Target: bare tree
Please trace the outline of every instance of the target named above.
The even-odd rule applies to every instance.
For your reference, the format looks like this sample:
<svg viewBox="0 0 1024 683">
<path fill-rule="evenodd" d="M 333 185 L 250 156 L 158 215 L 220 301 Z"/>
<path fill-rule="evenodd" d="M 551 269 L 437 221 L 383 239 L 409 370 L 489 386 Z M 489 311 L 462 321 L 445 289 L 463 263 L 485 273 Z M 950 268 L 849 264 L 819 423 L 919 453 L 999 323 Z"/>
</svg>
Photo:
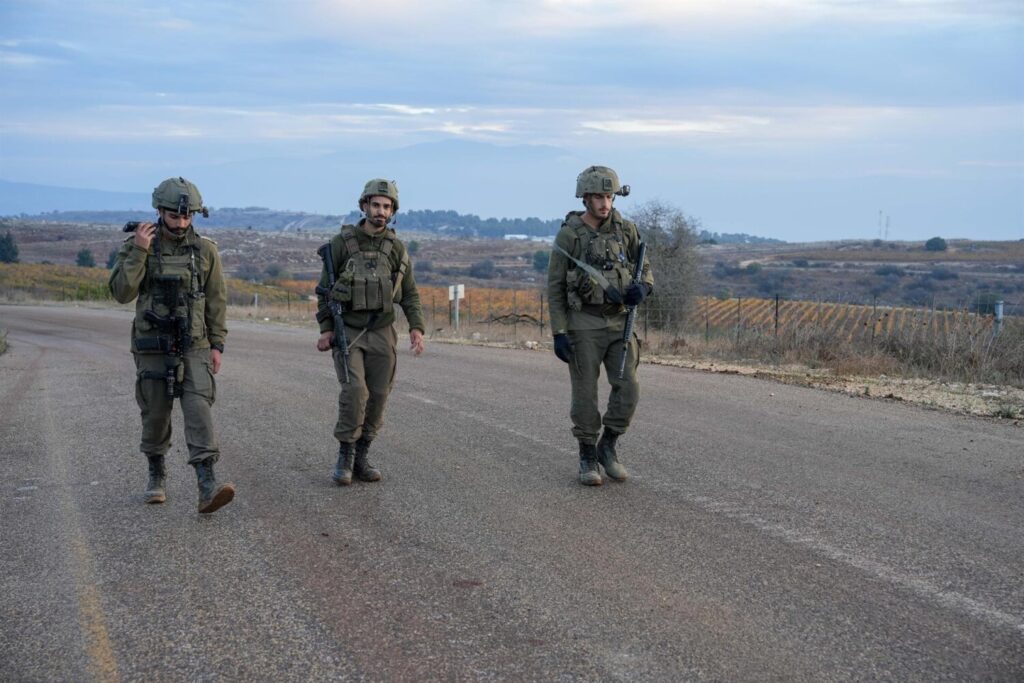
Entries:
<svg viewBox="0 0 1024 683">
<path fill-rule="evenodd" d="M 646 315 L 653 326 L 673 332 L 681 332 L 696 294 L 699 280 L 698 254 L 696 249 L 699 221 L 684 214 L 680 209 L 656 199 L 639 206 L 629 215 L 640 231 L 641 238 L 647 243 L 647 253 L 655 278 L 654 294 L 646 304 Z"/>
</svg>

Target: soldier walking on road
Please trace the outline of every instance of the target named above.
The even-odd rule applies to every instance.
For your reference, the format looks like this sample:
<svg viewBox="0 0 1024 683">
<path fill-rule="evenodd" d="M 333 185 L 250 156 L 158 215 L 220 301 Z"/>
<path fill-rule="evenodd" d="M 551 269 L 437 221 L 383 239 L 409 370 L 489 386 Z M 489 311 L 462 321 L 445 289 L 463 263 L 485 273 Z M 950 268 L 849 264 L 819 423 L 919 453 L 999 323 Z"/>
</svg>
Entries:
<svg viewBox="0 0 1024 683">
<path fill-rule="evenodd" d="M 590 166 L 577 177 L 576 197 L 582 199 L 585 211 L 569 212 L 557 236 L 549 263 L 548 288 L 550 315 L 556 357 L 569 365 L 572 393 L 571 414 L 572 432 L 579 443 L 579 476 L 581 484 L 595 486 L 602 485 L 601 466 L 610 479 L 625 481 L 629 474 L 618 460 L 616 441 L 627 430 L 639 399 L 639 384 L 636 373 L 639 362 L 639 343 L 635 335 L 629 335 L 623 375 L 618 377 L 628 307 L 637 305 L 653 292 L 653 279 L 648 262 L 644 259 L 640 282 L 631 282 L 638 259 L 640 239 L 635 223 L 623 218 L 613 206 L 615 195 L 628 196 L 629 187 L 620 185 L 617 174 L 607 166 Z M 597 382 L 603 363 L 611 388 L 604 418 L 599 411 Z"/>
<path fill-rule="evenodd" d="M 336 372 L 341 386 L 334 435 L 340 443 L 333 479 L 340 487 L 351 484 L 353 477 L 366 482 L 380 481 L 382 474 L 368 460 L 369 447 L 382 426 L 387 399 L 392 387 L 396 368 L 395 303 L 401 307 L 408 321 L 411 351 L 417 356 L 423 352 L 425 327 L 420 299 L 407 249 L 388 224 L 399 208 L 398 191 L 393 181 L 374 179 L 367 182 L 357 204 L 365 216 L 357 225 L 346 225 L 320 250 L 325 262 L 318 289 L 318 311 L 316 316 L 321 332 L 317 345 L 319 352 L 332 350 Z M 336 271 L 328 273 L 328 262 Z"/>
<path fill-rule="evenodd" d="M 199 493 L 198 512 L 211 513 L 231 501 L 235 492 L 231 483 L 217 484 L 213 467 L 220 454 L 210 411 L 216 397 L 214 375 L 220 371 L 226 335 L 226 287 L 216 243 L 196 233 L 191 221 L 197 211 L 207 215 L 197 186 L 179 176 L 162 181 L 153 191 L 152 206 L 160 213 L 157 223 L 128 224 L 125 229 L 134 231 L 120 249 L 109 278 L 109 290 L 120 304 L 136 300 L 136 312 L 131 331 L 131 348 L 136 364 L 136 397 L 142 416 L 141 450 L 149 462 L 149 481 L 145 495 L 147 504 L 165 502 L 165 456 L 170 447 L 172 402 L 178 397 L 184 421 L 190 463 L 196 470 Z"/>
</svg>

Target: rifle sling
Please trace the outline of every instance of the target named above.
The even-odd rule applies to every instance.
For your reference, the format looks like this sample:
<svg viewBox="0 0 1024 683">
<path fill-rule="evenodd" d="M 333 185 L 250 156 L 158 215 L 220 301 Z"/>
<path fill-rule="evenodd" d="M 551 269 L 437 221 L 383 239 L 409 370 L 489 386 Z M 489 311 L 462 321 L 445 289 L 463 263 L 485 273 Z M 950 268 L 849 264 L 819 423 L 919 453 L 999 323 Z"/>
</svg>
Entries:
<svg viewBox="0 0 1024 683">
<path fill-rule="evenodd" d="M 596 280 L 603 290 L 608 291 L 611 287 L 611 285 L 605 276 L 598 269 L 574 257 L 555 243 L 552 247 L 572 261 Z"/>
</svg>

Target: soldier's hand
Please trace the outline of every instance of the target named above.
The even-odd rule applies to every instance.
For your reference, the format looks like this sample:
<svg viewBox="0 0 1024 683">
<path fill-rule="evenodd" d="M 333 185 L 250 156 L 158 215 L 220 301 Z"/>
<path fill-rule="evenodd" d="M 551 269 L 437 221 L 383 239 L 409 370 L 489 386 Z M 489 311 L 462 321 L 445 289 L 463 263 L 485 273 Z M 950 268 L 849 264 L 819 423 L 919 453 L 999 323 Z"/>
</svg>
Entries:
<svg viewBox="0 0 1024 683">
<path fill-rule="evenodd" d="M 605 291 L 605 298 L 610 302 L 614 304 L 623 304 L 622 294 L 617 288 L 613 286 L 609 286 Z"/>
<path fill-rule="evenodd" d="M 626 306 L 632 306 L 640 304 L 649 294 L 648 284 L 640 282 L 642 283 L 632 283 L 627 289 L 623 301 Z"/>
<path fill-rule="evenodd" d="M 156 232 L 156 227 L 154 223 L 141 223 L 134 232 L 134 244 L 144 250 L 148 251 Z"/>
<path fill-rule="evenodd" d="M 556 334 L 554 337 L 554 353 L 559 359 L 566 363 L 570 363 L 573 354 L 571 344 L 566 334 Z"/>
<path fill-rule="evenodd" d="M 317 342 L 317 347 L 318 351 L 323 352 L 330 350 L 333 342 L 334 335 L 334 331 L 326 331 L 322 332 Z"/>
<path fill-rule="evenodd" d="M 423 334 L 419 329 L 410 330 L 410 348 L 415 357 L 421 355 L 425 347 Z"/>
<path fill-rule="evenodd" d="M 217 349 L 211 349 L 210 356 L 211 361 L 212 365 L 212 371 L 214 375 L 218 374 L 222 364 L 222 356 L 221 352 Z"/>
</svg>

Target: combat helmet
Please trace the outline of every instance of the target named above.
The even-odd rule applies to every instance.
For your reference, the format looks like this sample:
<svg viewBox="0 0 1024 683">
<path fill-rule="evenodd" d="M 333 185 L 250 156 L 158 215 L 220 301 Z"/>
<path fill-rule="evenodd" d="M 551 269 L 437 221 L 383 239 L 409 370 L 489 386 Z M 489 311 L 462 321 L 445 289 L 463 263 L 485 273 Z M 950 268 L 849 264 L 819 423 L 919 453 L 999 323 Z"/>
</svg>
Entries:
<svg viewBox="0 0 1024 683">
<path fill-rule="evenodd" d="M 154 190 L 152 196 L 152 206 L 156 209 L 164 208 L 178 213 L 182 215 L 189 215 L 200 212 L 205 216 L 209 215 L 207 208 L 203 206 L 202 197 L 196 185 L 182 177 L 172 177 L 161 182 Z"/>
<path fill-rule="evenodd" d="M 590 166 L 578 175 L 576 187 L 576 198 L 582 198 L 587 194 L 614 194 L 627 197 L 631 188 L 627 185 L 621 185 L 617 173 L 611 168 L 604 166 Z"/>
<path fill-rule="evenodd" d="M 393 203 L 393 213 L 397 213 L 399 206 L 398 190 L 394 181 L 381 178 L 375 178 L 367 182 L 358 201 L 358 207 L 362 211 L 362 205 L 369 197 L 376 196 L 384 196 L 390 198 Z"/>
</svg>

